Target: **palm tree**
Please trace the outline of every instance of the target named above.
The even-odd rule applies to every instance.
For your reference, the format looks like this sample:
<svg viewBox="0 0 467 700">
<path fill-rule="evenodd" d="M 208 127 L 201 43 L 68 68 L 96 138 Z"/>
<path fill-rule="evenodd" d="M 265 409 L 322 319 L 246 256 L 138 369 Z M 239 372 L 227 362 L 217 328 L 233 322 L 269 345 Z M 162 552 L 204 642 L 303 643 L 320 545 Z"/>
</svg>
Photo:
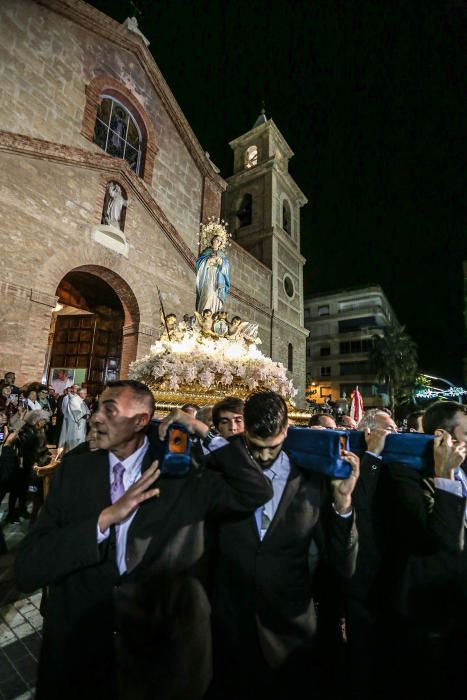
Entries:
<svg viewBox="0 0 467 700">
<path fill-rule="evenodd" d="M 387 385 L 391 409 L 394 415 L 395 401 L 403 395 L 408 385 L 413 385 L 418 373 L 418 367 L 417 347 L 406 331 L 404 326 L 391 326 L 386 328 L 383 335 L 373 337 L 374 344 L 369 357 L 371 367 L 375 372 L 379 380 Z"/>
</svg>

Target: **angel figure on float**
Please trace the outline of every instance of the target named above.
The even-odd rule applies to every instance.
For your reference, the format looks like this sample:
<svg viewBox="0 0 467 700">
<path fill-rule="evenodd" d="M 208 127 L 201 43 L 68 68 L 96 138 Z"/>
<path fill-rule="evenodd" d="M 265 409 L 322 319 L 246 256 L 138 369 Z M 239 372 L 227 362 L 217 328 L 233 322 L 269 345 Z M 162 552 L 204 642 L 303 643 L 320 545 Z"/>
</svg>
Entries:
<svg viewBox="0 0 467 700">
<path fill-rule="evenodd" d="M 161 321 L 161 328 L 160 341 L 169 341 L 178 340 L 180 336 L 180 333 L 177 328 L 177 317 L 175 313 L 170 313 L 164 318 L 162 311 L 160 315 Z"/>
<path fill-rule="evenodd" d="M 196 311 L 201 314 L 206 308 L 213 314 L 222 309 L 230 287 L 230 263 L 225 253 L 228 240 L 228 235 L 225 225 L 220 222 L 213 220 L 206 224 L 201 226 L 200 240 L 202 251 L 196 261 Z"/>
<path fill-rule="evenodd" d="M 229 328 L 226 337 L 231 340 L 236 340 L 240 337 L 239 333 L 241 321 L 241 318 L 238 316 L 234 316 L 229 323 Z"/>
<path fill-rule="evenodd" d="M 258 337 L 258 324 L 247 321 L 243 321 L 239 316 L 234 316 L 229 323 L 229 329 L 226 337 L 230 340 L 243 340 L 249 344 L 261 344 L 261 341 Z"/>
<path fill-rule="evenodd" d="M 217 334 L 213 332 L 212 328 L 213 324 L 213 320 L 212 313 L 210 309 L 204 309 L 201 315 L 195 310 L 195 314 L 197 322 L 202 334 L 209 337 L 217 337 Z"/>
</svg>

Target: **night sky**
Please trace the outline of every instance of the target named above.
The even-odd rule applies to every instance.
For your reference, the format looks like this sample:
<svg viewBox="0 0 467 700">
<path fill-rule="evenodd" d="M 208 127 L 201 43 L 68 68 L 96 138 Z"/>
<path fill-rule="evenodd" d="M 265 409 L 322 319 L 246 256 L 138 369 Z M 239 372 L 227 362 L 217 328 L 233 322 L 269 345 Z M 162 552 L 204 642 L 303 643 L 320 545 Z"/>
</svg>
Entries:
<svg viewBox="0 0 467 700">
<path fill-rule="evenodd" d="M 264 99 L 267 117 L 272 117 L 295 153 L 289 171 L 310 202 L 302 211 L 302 252 L 306 256 L 305 289 L 310 294 L 349 286 L 380 283 L 399 317 L 418 345 L 421 370 L 461 382 L 464 346 L 462 261 L 467 259 L 467 210 L 465 168 L 467 157 L 467 3 L 463 0 L 371 0 L 275 0 L 195 0 L 94 0 L 90 3 L 120 21 L 135 14 L 155 59 L 200 142 L 226 178 L 232 173 L 233 157 L 227 142 L 251 129 Z"/>
</svg>

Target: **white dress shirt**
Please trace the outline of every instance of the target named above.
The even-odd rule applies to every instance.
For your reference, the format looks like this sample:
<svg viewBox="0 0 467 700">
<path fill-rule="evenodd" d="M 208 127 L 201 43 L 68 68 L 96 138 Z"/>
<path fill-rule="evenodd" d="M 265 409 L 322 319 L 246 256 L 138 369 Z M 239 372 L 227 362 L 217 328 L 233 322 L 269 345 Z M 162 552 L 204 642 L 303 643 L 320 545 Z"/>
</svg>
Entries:
<svg viewBox="0 0 467 700">
<path fill-rule="evenodd" d="M 436 488 L 449 492 L 459 497 L 466 497 L 467 493 L 467 477 L 462 467 L 458 467 L 455 471 L 455 479 L 451 479 L 439 477 L 435 477 L 434 482 Z M 467 501 L 466 503 L 464 519 L 467 528 Z"/>
<path fill-rule="evenodd" d="M 263 512 L 267 517 L 270 523 L 273 520 L 283 494 L 290 472 L 290 459 L 282 449 L 278 456 L 271 466 L 267 469 L 263 470 L 264 475 L 268 477 L 271 481 L 273 490 L 273 498 L 255 511 L 255 515 L 259 536 L 262 541 L 267 529 L 262 529 L 262 520 Z"/>
<path fill-rule="evenodd" d="M 110 485 L 113 481 L 113 467 L 120 462 L 125 468 L 123 476 L 123 483 L 125 492 L 140 478 L 142 463 L 149 444 L 146 436 L 142 446 L 123 461 L 118 459 L 116 455 L 109 451 L 109 475 Z M 120 524 L 116 531 L 116 561 L 120 574 L 124 574 L 127 570 L 126 563 L 126 551 L 128 532 L 132 521 L 135 516 L 138 509 L 137 509 Z M 110 528 L 101 533 L 97 524 L 97 538 L 98 544 L 108 538 L 110 534 Z"/>
</svg>

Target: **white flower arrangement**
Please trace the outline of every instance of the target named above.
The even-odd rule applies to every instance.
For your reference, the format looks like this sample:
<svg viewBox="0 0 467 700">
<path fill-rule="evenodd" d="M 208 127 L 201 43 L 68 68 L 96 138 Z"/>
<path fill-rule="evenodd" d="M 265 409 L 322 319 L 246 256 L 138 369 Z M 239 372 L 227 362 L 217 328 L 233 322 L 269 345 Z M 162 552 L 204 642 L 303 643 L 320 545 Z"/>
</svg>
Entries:
<svg viewBox="0 0 467 700">
<path fill-rule="evenodd" d="M 130 364 L 130 378 L 144 382 L 153 388 L 163 391 L 177 391 L 188 385 L 197 384 L 207 391 L 213 386 L 219 389 L 232 387 L 236 380 L 251 391 L 258 389 L 272 390 L 277 392 L 285 399 L 292 399 L 297 393 L 282 364 L 274 362 L 259 351 L 256 345 L 222 338 L 217 339 L 207 338 L 196 332 L 186 332 L 180 341 L 158 341 L 152 346 L 150 354 Z"/>
</svg>

